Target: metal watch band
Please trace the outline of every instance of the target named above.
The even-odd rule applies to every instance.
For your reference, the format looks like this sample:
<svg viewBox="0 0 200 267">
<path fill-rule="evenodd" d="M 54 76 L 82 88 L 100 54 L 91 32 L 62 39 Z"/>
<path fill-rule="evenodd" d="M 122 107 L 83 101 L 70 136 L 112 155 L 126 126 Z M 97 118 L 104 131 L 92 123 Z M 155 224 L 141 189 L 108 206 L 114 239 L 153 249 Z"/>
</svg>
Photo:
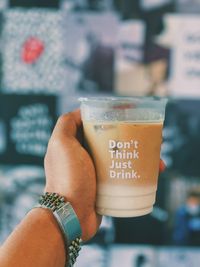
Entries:
<svg viewBox="0 0 200 267">
<path fill-rule="evenodd" d="M 56 218 L 65 235 L 66 237 L 67 235 L 67 239 L 68 247 L 72 242 L 72 241 L 81 236 L 81 229 L 79 221 L 73 208 L 69 202 L 66 203 L 58 209 L 54 211 L 54 215 Z"/>
<path fill-rule="evenodd" d="M 68 259 L 68 264 L 65 266 L 69 267 L 73 266 L 75 262 L 81 248 L 81 244 L 82 242 L 81 238 L 80 238 L 82 234 L 80 224 L 77 216 L 73 208 L 69 202 L 65 203 L 65 198 L 60 196 L 56 193 L 48 193 L 48 192 L 43 195 L 39 198 L 39 203 L 36 207 L 46 208 L 51 210 L 52 211 L 55 218 L 56 219 L 65 239 L 65 244 L 67 248 L 69 258 Z"/>
</svg>

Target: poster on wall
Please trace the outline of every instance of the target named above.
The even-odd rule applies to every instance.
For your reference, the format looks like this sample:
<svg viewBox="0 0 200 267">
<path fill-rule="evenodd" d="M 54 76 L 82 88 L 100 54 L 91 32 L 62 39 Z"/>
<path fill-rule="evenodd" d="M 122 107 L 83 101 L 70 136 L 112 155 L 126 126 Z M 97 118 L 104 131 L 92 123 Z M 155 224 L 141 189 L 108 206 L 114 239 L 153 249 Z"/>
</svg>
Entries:
<svg viewBox="0 0 200 267">
<path fill-rule="evenodd" d="M 118 19 L 115 12 L 105 12 L 99 13 L 90 11 L 86 12 L 75 12 L 67 13 L 64 20 L 65 26 L 64 32 L 65 52 L 64 50 L 65 57 L 67 84 L 66 86 L 69 92 L 94 93 L 102 92 L 105 93 L 109 93 L 113 91 L 114 73 L 114 62 L 115 50 L 117 39 L 118 23 Z"/>
<path fill-rule="evenodd" d="M 155 9 L 160 8 L 168 4 L 172 3 L 172 0 L 140 0 L 140 5 L 142 9 L 142 10 L 147 11 Z"/>
<path fill-rule="evenodd" d="M 45 7 L 58 8 L 59 6 L 59 2 L 61 1 L 57 0 L 47 0 L 49 1 L 43 0 L 28 0 L 30 1 L 22 0 L 6 0 L 9 1 L 9 4 L 11 8 L 14 7 L 14 8 L 17 7 L 28 7 L 26 8 L 38 7 L 40 8 Z"/>
<path fill-rule="evenodd" d="M 147 90 L 149 81 L 146 77 L 146 69 L 142 63 L 144 60 L 144 51 L 146 28 L 145 23 L 141 20 L 132 19 L 130 20 L 121 21 L 119 25 L 116 53 L 115 54 L 115 90 L 117 94 L 124 95 L 144 95 Z"/>
<path fill-rule="evenodd" d="M 3 76 L 2 81 L 2 92 L 7 93 L 38 93 L 55 94 L 65 89 L 66 83 L 65 76 L 65 68 L 63 56 L 62 25 L 62 16 L 60 11 L 49 9 L 24 9 L 16 8 L 5 11 L 4 16 L 4 24 L 2 36 L 3 45 L 2 46 L 2 57 L 3 63 L 2 72 Z"/>
<path fill-rule="evenodd" d="M 133 246 L 127 245 L 115 245 L 111 247 L 110 252 L 110 262 L 109 266 L 112 267 L 119 267 L 123 266 L 130 267 L 151 266 L 155 266 L 156 262 L 156 255 L 155 251 L 152 247 L 144 246 L 137 246 L 131 245 Z"/>
<path fill-rule="evenodd" d="M 0 213 L 0 245 L 4 242 L 13 230 L 20 222 L 24 217 L 35 205 L 40 195 L 43 193 L 45 181 L 45 177 L 44 170 L 42 166 L 20 165 L 0 165 L 0 194 L 1 198 Z"/>
<path fill-rule="evenodd" d="M 5 10 L 8 6 L 8 2 L 9 4 L 8 0 L 1 0 L 0 3 L 0 10 Z"/>
<path fill-rule="evenodd" d="M 191 15 L 171 15 L 170 18 L 172 21 L 176 21 L 175 28 L 172 35 L 177 37 L 173 43 L 171 61 L 171 71 L 170 78 L 169 91 L 172 96 L 185 97 L 200 97 L 200 20 L 199 16 Z"/>
<path fill-rule="evenodd" d="M 194 13 L 199 14 L 200 10 L 200 1 L 198 0 L 175 0 L 175 3 L 176 11 L 182 13 L 188 14 L 189 13 L 194 14 L 196 14 Z"/>
<path fill-rule="evenodd" d="M 200 128 L 200 100 L 190 100 L 178 99 L 170 102 L 167 107 L 166 111 L 165 124 L 163 132 L 163 142 L 161 152 L 162 152 L 161 157 L 165 161 L 168 168 L 178 173 L 187 176 L 200 177 L 200 170 L 199 166 L 200 158 L 199 152 L 200 148 L 200 140 L 199 136 Z"/>
<path fill-rule="evenodd" d="M 0 95 L 0 135 L 1 139 L 0 146 L 0 164 L 24 164 L 28 163 L 33 164 L 43 164 L 43 158 L 45 154 L 48 141 L 50 137 L 56 118 L 56 96 L 30 95 Z"/>
<path fill-rule="evenodd" d="M 198 267 L 200 258 L 199 249 L 191 248 L 180 248 L 176 247 L 170 248 L 164 247 L 162 248 L 158 248 L 157 251 L 157 258 L 158 266 L 166 267 L 170 266 L 183 267 Z"/>
</svg>

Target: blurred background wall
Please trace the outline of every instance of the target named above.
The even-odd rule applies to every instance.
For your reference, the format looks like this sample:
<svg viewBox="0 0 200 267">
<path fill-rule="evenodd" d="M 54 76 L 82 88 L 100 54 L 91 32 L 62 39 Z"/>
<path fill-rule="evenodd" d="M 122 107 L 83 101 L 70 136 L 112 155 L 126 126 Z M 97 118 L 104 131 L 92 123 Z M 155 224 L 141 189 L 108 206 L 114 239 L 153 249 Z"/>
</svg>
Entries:
<svg viewBox="0 0 200 267">
<path fill-rule="evenodd" d="M 0 243 L 4 241 L 10 232 L 36 202 L 38 195 L 42 192 L 45 180 L 43 169 L 43 159 L 50 134 L 58 116 L 79 106 L 77 99 L 81 96 L 115 95 L 130 96 L 163 96 L 169 98 L 163 135 L 162 156 L 167 166 L 165 172 L 160 175 L 157 201 L 152 214 L 138 218 L 116 219 L 105 217 L 99 232 L 93 240 L 84 246 L 76 266 L 115 267 L 154 267 L 177 266 L 194 267 L 199 266 L 200 256 L 200 133 L 200 0 L 48 0 L 0 0 Z"/>
</svg>

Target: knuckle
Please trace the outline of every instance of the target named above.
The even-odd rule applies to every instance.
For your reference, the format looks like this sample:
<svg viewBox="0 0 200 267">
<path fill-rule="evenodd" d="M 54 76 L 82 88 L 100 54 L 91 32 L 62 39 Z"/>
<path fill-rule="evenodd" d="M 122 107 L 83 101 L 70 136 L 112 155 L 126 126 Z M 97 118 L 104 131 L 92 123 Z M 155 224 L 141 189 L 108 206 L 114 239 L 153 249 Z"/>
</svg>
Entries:
<svg viewBox="0 0 200 267">
<path fill-rule="evenodd" d="M 71 115 L 69 112 L 68 114 L 64 114 L 59 117 L 58 119 L 58 123 L 62 123 L 61 124 L 65 123 L 70 120 L 71 120 Z"/>
</svg>

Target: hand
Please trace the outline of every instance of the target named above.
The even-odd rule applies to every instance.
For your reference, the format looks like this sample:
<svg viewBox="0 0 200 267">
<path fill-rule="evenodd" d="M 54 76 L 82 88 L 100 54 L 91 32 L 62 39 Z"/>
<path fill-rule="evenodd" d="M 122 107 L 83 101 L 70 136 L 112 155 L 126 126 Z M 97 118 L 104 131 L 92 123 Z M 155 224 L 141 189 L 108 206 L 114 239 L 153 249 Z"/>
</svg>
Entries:
<svg viewBox="0 0 200 267">
<path fill-rule="evenodd" d="M 55 192 L 65 197 L 72 205 L 80 221 L 82 232 L 82 239 L 86 241 L 92 237 L 97 231 L 101 221 L 101 216 L 97 215 L 95 211 L 96 187 L 96 180 L 95 169 L 92 160 L 86 150 L 80 144 L 76 137 L 81 125 L 81 120 L 80 111 L 74 111 L 59 118 L 53 132 L 49 142 L 45 159 L 45 165 L 46 183 L 45 192 Z"/>
</svg>

